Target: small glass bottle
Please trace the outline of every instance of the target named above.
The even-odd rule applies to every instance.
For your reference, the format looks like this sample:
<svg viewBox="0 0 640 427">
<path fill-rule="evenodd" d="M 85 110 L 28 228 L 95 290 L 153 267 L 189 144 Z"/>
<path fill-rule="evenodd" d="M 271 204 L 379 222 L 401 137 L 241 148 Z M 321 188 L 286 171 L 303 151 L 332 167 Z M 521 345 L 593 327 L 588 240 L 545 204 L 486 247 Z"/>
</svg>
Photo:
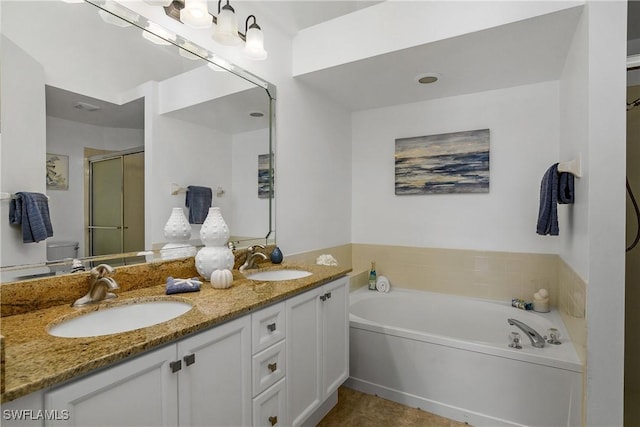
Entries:
<svg viewBox="0 0 640 427">
<path fill-rule="evenodd" d="M 368 285 L 368 289 L 371 290 L 376 290 L 377 288 L 376 289 L 377 276 L 375 268 L 375 262 L 372 261 L 371 265 L 371 269 L 369 273 Z"/>
</svg>

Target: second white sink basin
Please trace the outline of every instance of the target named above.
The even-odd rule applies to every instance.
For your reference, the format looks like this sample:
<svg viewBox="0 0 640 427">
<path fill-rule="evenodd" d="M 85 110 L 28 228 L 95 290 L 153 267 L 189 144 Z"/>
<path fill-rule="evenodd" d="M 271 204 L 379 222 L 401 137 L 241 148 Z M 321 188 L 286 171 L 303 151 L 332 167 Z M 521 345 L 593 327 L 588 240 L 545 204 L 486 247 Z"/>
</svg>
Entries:
<svg viewBox="0 0 640 427">
<path fill-rule="evenodd" d="M 281 270 L 271 270 L 261 271 L 253 273 L 249 273 L 245 272 L 245 277 L 251 280 L 262 281 L 272 281 L 293 280 L 309 276 L 313 273 L 303 270 L 285 269 Z"/>
<path fill-rule="evenodd" d="M 48 333 L 53 336 L 71 338 L 100 336 L 124 332 L 155 325 L 175 318 L 189 311 L 193 307 L 189 303 L 177 301 L 145 301 L 131 304 L 125 304 L 90 312 L 71 318 L 60 323 L 49 326 Z"/>
</svg>

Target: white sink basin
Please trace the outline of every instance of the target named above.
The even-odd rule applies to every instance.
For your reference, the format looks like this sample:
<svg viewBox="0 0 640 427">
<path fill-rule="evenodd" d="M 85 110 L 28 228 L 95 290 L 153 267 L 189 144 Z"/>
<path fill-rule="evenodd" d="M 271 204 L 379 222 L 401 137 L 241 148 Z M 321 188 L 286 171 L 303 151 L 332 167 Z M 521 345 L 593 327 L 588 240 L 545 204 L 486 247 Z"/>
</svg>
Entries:
<svg viewBox="0 0 640 427">
<path fill-rule="evenodd" d="M 309 276 L 313 273 L 306 271 L 302 270 L 286 269 L 281 270 L 271 270 L 261 271 L 253 273 L 245 273 L 245 277 L 251 280 L 262 281 L 272 281 L 293 280 Z"/>
<path fill-rule="evenodd" d="M 189 303 L 177 301 L 147 301 L 131 304 L 125 304 L 90 312 L 64 321 L 48 327 L 48 333 L 53 336 L 71 338 L 100 336 L 124 332 L 155 325 L 175 318 L 189 311 L 193 307 Z"/>
</svg>

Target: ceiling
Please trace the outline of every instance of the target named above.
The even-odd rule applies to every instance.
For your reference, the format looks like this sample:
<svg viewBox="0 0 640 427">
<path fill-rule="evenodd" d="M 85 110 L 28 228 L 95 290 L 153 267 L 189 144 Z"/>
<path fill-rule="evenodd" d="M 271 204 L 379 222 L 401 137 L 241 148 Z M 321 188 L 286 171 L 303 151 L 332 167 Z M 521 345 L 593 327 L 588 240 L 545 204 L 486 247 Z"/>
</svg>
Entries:
<svg viewBox="0 0 640 427">
<path fill-rule="evenodd" d="M 427 100 L 554 80 L 559 78 L 582 8 L 576 7 L 570 9 L 472 33 L 352 62 L 302 75 L 296 77 L 351 111 L 355 111 Z M 424 85 L 416 83 L 416 77 L 425 73 L 435 73 L 439 75 L 438 81 L 432 84 Z"/>
</svg>

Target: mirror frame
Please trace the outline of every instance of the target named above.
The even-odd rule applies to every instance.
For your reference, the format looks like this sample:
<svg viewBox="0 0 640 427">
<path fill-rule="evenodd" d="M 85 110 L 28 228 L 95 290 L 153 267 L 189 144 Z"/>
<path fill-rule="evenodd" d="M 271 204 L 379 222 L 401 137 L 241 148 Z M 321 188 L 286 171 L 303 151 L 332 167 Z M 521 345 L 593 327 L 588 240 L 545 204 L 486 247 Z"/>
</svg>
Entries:
<svg viewBox="0 0 640 427">
<path fill-rule="evenodd" d="M 155 36 L 163 39 L 171 44 L 223 69 L 255 85 L 264 89 L 269 99 L 269 171 L 270 175 L 268 225 L 267 234 L 262 238 L 233 242 L 235 249 L 241 249 L 254 243 L 275 244 L 275 199 L 274 195 L 275 177 L 275 134 L 276 86 L 249 72 L 223 59 L 212 52 L 177 34 L 116 2 L 109 0 L 84 0 L 84 2 L 113 15 Z M 9 283 L 56 275 L 48 270 L 49 266 L 71 266 L 71 260 L 60 260 L 58 261 L 47 261 L 39 263 L 5 266 L 0 266 L 0 273 L 13 272 L 25 270 L 25 276 L 17 276 L 10 281 L 3 281 L 0 275 L 0 284 Z M 148 248 L 141 252 L 119 253 L 104 255 L 78 258 L 85 264 L 105 262 L 110 260 L 140 257 L 145 256 L 147 262 L 163 261 L 160 250 Z M 149 27 L 159 29 L 154 32 Z M 152 21 L 154 26 L 149 26 Z"/>
</svg>

